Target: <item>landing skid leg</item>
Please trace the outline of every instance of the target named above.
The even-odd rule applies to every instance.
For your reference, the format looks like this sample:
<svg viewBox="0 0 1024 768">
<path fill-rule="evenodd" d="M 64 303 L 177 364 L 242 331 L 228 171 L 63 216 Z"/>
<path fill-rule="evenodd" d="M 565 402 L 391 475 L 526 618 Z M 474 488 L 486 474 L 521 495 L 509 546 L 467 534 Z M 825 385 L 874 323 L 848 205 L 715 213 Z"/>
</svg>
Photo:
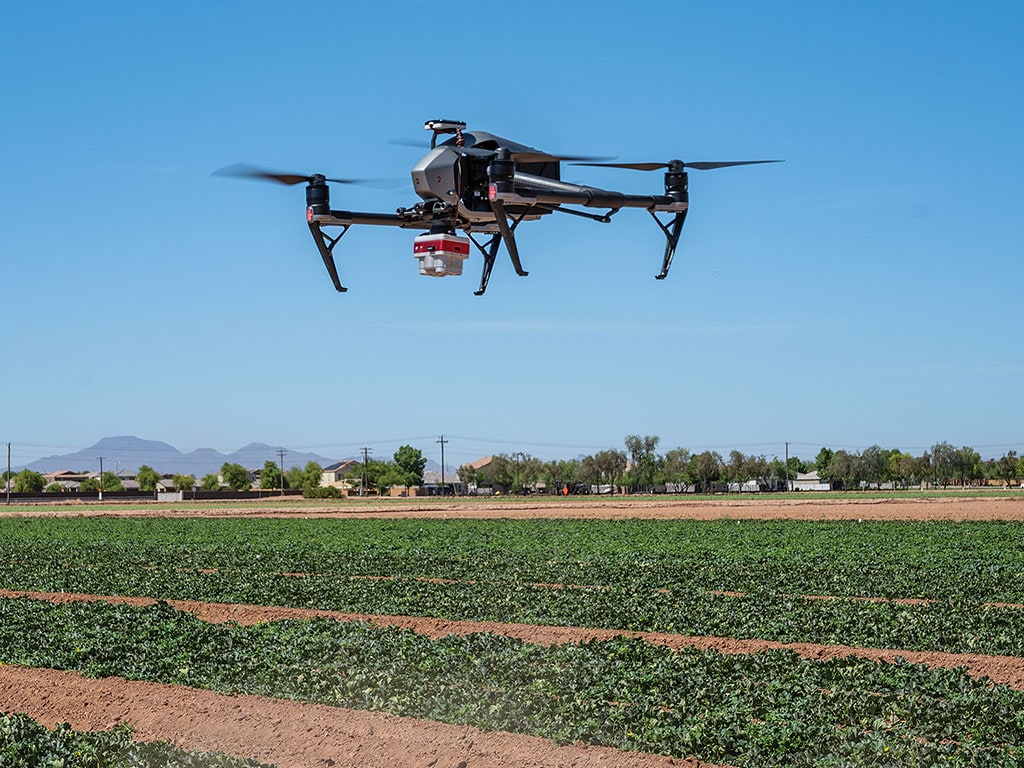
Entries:
<svg viewBox="0 0 1024 768">
<path fill-rule="evenodd" d="M 486 290 L 497 253 L 502 241 L 502 237 L 501 233 L 495 233 L 488 241 L 486 246 L 482 246 L 470 235 L 470 239 L 481 252 L 484 258 L 484 262 L 480 286 L 478 290 L 474 292 L 474 295 L 479 296 L 483 295 Z"/>
<path fill-rule="evenodd" d="M 672 219 L 667 225 L 660 220 L 653 211 L 650 211 L 652 217 L 666 236 L 666 245 L 661 272 L 654 277 L 660 280 L 664 279 L 668 274 L 687 214 L 688 208 L 676 213 Z"/>
</svg>

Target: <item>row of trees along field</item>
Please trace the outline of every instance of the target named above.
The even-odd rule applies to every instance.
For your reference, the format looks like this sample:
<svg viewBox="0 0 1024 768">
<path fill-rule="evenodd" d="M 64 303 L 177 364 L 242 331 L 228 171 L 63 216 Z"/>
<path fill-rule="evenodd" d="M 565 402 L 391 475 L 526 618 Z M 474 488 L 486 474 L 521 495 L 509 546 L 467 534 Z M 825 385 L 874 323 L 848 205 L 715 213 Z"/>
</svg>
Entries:
<svg viewBox="0 0 1024 768">
<path fill-rule="evenodd" d="M 733 450 L 724 458 L 717 450 L 692 453 L 682 446 L 658 454 L 659 436 L 628 435 L 624 440 L 625 450 L 610 449 L 575 459 L 545 461 L 525 453 L 498 454 L 481 470 L 465 464 L 456 471 L 462 485 L 486 486 L 505 492 L 543 487 L 552 491 L 584 485 L 610 485 L 640 492 L 669 484 L 693 486 L 699 493 L 753 481 L 762 489 L 782 490 L 799 473 L 817 471 L 819 478 L 846 490 L 891 482 L 895 487 L 967 485 L 995 481 L 1009 486 L 1024 478 L 1024 459 L 1011 450 L 999 458 L 982 459 L 977 451 L 967 446 L 957 448 L 944 441 L 917 455 L 873 445 L 859 452 L 822 447 L 813 462 L 792 455 L 787 461 Z M 421 484 L 426 461 L 420 450 L 404 444 L 387 460 L 372 459 L 353 468 L 347 477 L 354 484 L 379 493 L 396 486 L 410 487 Z M 278 465 L 268 460 L 260 473 L 259 486 L 263 489 L 301 489 L 306 496 L 327 495 L 321 485 L 322 467 L 315 462 L 289 468 L 283 473 Z M 175 490 L 216 490 L 225 487 L 238 491 L 251 488 L 249 472 L 241 465 L 225 463 L 218 474 L 207 474 L 198 480 L 191 474 L 174 475 L 170 483 Z M 57 483 L 46 484 L 44 476 L 28 469 L 13 475 L 12 491 L 19 493 L 59 492 L 64 488 Z M 154 491 L 163 477 L 153 468 L 143 464 L 135 477 L 141 491 Z M 104 491 L 123 491 L 122 481 L 115 473 L 103 473 Z M 79 490 L 97 492 L 100 486 L 98 478 L 88 478 L 82 482 Z"/>
<path fill-rule="evenodd" d="M 666 484 L 693 486 L 700 493 L 726 486 L 756 482 L 761 489 L 785 490 L 787 479 L 795 479 L 797 474 L 816 471 L 821 479 L 846 490 L 892 482 L 895 488 L 930 484 L 943 487 L 995 481 L 1010 485 L 1024 476 L 1024 459 L 1011 450 L 998 459 L 983 460 L 978 452 L 969 446 L 957 448 L 946 442 L 937 443 L 919 456 L 874 445 L 859 452 L 823 447 L 812 462 L 792 455 L 787 461 L 733 450 L 724 458 L 717 450 L 692 453 L 682 446 L 658 454 L 659 436 L 628 435 L 624 440 L 625 450 L 610 449 L 576 459 L 544 461 L 525 453 L 499 454 L 480 470 L 466 464 L 458 469 L 460 482 L 507 491 L 543 486 L 549 489 L 606 484 L 641 492 Z"/>
</svg>

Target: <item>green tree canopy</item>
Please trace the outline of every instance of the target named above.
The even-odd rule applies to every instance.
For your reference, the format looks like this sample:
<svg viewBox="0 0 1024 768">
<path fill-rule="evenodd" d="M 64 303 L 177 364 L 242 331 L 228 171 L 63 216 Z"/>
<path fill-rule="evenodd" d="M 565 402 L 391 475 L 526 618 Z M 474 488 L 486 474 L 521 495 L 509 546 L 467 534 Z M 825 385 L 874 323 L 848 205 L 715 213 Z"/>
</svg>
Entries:
<svg viewBox="0 0 1024 768">
<path fill-rule="evenodd" d="M 140 491 L 153 492 L 156 488 L 156 486 L 160 479 L 160 475 L 151 467 L 147 465 L 141 465 L 137 473 L 137 478 L 138 486 Z"/>
<path fill-rule="evenodd" d="M 104 471 L 102 475 L 102 487 L 105 492 L 118 492 L 124 490 L 123 484 L 118 476 L 112 472 L 108 472 Z"/>
<path fill-rule="evenodd" d="M 46 485 L 46 481 L 42 474 L 31 470 L 26 469 L 14 475 L 13 486 L 12 490 L 16 493 L 38 493 L 43 491 Z"/>
<path fill-rule="evenodd" d="M 200 481 L 200 489 L 208 491 L 215 491 L 219 489 L 220 483 L 218 476 L 212 472 L 208 474 L 204 475 Z"/>
<path fill-rule="evenodd" d="M 196 479 L 194 475 L 190 474 L 175 474 L 173 478 L 173 485 L 176 491 L 184 492 L 186 491 L 190 491 L 196 486 Z"/>
<path fill-rule="evenodd" d="M 240 491 L 249 489 L 251 484 L 249 478 L 248 473 L 245 468 L 238 464 L 225 462 L 221 468 L 221 475 L 225 484 L 233 490 Z"/>
<path fill-rule="evenodd" d="M 427 461 L 422 455 L 421 451 L 408 445 L 402 445 L 393 455 L 396 472 L 401 484 L 407 487 L 422 484 L 423 472 Z"/>
<path fill-rule="evenodd" d="M 658 468 L 658 458 L 655 451 L 660 440 L 659 436 L 648 435 L 644 436 L 634 435 L 629 435 L 623 440 L 632 465 L 629 472 L 629 485 L 634 488 L 646 488 L 653 485 L 656 472 Z"/>
<path fill-rule="evenodd" d="M 282 475 L 278 464 L 271 460 L 266 460 L 260 475 L 260 489 L 277 489 L 282 488 Z"/>
<path fill-rule="evenodd" d="M 368 488 L 376 489 L 379 495 L 380 495 L 391 486 L 401 484 L 401 480 L 398 479 L 394 464 L 390 462 L 386 462 L 374 459 L 370 459 L 366 464 L 366 470 L 367 484 Z"/>
</svg>

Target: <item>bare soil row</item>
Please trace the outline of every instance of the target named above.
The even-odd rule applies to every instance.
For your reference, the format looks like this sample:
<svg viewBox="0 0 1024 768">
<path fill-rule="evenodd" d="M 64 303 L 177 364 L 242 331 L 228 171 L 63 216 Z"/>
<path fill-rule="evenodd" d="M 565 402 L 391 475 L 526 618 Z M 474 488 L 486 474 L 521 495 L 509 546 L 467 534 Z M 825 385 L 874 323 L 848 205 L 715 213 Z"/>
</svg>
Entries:
<svg viewBox="0 0 1024 768">
<path fill-rule="evenodd" d="M 251 696 L 229 696 L 198 689 L 113 678 L 91 679 L 69 671 L 0 666 L 0 711 L 25 713 L 49 727 L 65 721 L 78 731 L 105 730 L 125 723 L 131 726 L 136 741 L 168 741 L 186 750 L 211 751 L 277 764 L 280 768 L 319 768 L 327 766 L 359 766 L 363 768 L 613 768 L 716 768 L 708 763 L 578 744 L 562 746 L 540 738 L 313 704 Z"/>
<path fill-rule="evenodd" d="M 31 509 L 19 508 L 17 515 L 30 516 L 228 517 L 333 517 L 404 518 L 412 517 L 501 519 L 536 518 L 593 519 L 719 519 L 723 518 L 817 520 L 1024 520 L 1024 493 L 1009 493 L 1004 497 L 971 497 L 884 498 L 855 496 L 820 500 L 809 492 L 807 498 L 788 498 L 722 496 L 717 498 L 579 497 L 562 500 L 531 498 L 522 500 L 416 499 L 323 501 L 284 506 L 271 500 L 218 504 L 203 503 L 155 504 L 146 507 L 75 502 L 41 504 Z"/>
</svg>

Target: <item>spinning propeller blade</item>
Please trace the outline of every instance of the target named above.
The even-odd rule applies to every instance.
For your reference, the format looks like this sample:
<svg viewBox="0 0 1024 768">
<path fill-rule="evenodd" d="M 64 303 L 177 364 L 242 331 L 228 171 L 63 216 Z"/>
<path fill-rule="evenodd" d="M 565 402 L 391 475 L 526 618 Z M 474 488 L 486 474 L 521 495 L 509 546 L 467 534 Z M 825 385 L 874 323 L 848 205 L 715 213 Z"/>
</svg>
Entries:
<svg viewBox="0 0 1024 768">
<path fill-rule="evenodd" d="M 302 183 L 312 183 L 314 175 L 295 174 L 274 172 L 241 163 L 237 163 L 215 171 L 212 175 L 255 179 L 275 182 L 287 185 L 294 185 Z M 324 178 L 328 182 L 344 184 L 379 184 L 391 181 L 382 179 L 350 179 Z"/>
<path fill-rule="evenodd" d="M 729 161 L 707 162 L 689 162 L 683 163 L 683 167 L 698 170 L 709 170 L 727 167 L 745 165 L 784 162 L 780 160 L 756 160 L 752 161 Z M 573 164 L 584 166 L 620 168 L 644 171 L 651 171 L 659 169 L 667 169 L 671 163 L 619 163 L 597 162 L 581 162 Z"/>
</svg>

